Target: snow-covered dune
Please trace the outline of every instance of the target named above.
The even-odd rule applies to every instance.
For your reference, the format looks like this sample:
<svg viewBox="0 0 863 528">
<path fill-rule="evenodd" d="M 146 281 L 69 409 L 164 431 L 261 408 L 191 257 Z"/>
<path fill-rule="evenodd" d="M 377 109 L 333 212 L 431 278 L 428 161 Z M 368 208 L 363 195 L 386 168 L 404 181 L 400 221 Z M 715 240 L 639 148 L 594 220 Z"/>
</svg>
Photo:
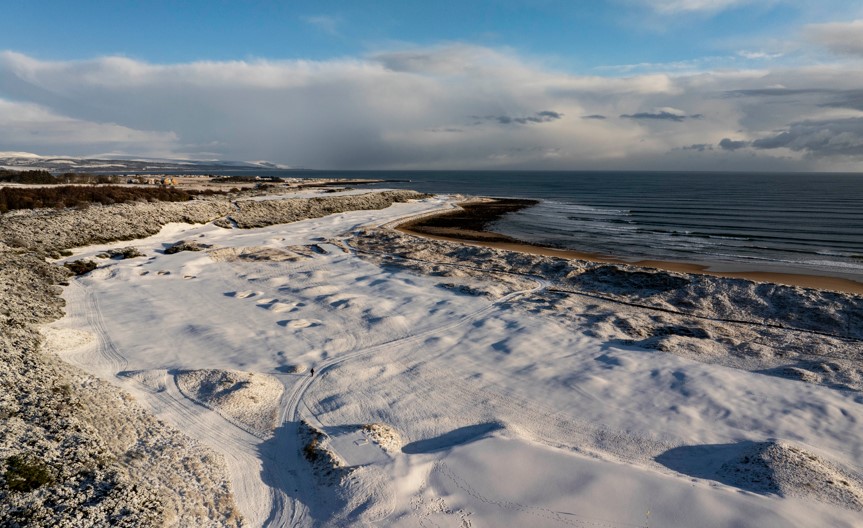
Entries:
<svg viewBox="0 0 863 528">
<path fill-rule="evenodd" d="M 340 212 L 319 218 L 243 230 L 215 226 L 171 224 L 156 234 L 130 243 L 146 256 L 122 260 L 97 259 L 110 245 L 80 248 L 74 258 L 94 258 L 100 266 L 66 288 L 67 316 L 49 326 L 76 343 L 62 358 L 127 390 L 161 419 L 224 455 L 238 507 L 249 525 L 522 526 L 802 526 L 859 526 L 863 468 L 863 398 L 856 384 L 825 375 L 811 383 L 775 372 L 788 357 L 800 359 L 814 339 L 828 340 L 833 362 L 844 366 L 860 342 L 790 319 L 791 330 L 764 321 L 762 302 L 748 307 L 722 297 L 735 312 L 710 319 L 706 304 L 689 309 L 676 297 L 691 278 L 671 274 L 649 293 L 633 294 L 609 269 L 590 272 L 590 266 L 464 248 L 452 243 L 412 241 L 383 227 L 398 219 L 451 206 L 445 197 L 391 204 L 387 209 Z M 197 242 L 196 251 L 165 252 L 179 240 Z M 758 294 L 742 281 L 727 285 Z M 831 296 L 837 306 L 858 300 Z M 759 341 L 749 350 L 740 344 L 751 339 Z"/>
</svg>

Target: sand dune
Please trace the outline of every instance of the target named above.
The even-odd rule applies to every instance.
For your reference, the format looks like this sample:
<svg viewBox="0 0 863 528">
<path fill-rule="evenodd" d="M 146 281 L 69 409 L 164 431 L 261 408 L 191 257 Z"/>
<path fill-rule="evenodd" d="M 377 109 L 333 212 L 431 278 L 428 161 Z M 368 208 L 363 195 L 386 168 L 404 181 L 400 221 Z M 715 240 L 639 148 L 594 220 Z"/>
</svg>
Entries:
<svg viewBox="0 0 863 528">
<path fill-rule="evenodd" d="M 175 227 L 134 243 L 153 259 L 110 261 L 108 273 L 81 276 L 67 292 L 67 318 L 51 325 L 60 332 L 100 329 L 87 368 L 130 391 L 161 419 L 223 454 L 239 509 L 250 525 L 358 525 L 376 523 L 389 526 L 472 525 L 591 526 L 854 526 L 859 519 L 863 410 L 858 362 L 862 329 L 845 317 L 863 307 L 861 297 L 750 282 L 544 257 L 414 238 L 383 227 L 398 219 L 450 207 L 451 202 L 439 196 L 375 211 L 358 211 L 240 231 L 209 225 Z M 166 255 L 157 251 L 179 240 L 207 240 L 210 255 L 187 251 Z M 94 247 L 77 250 L 76 259 L 101 250 Z M 267 258 L 235 258 L 247 250 Z M 73 294 L 79 289 L 88 292 L 94 303 Z M 812 492 L 806 482 L 824 482 Z"/>
<path fill-rule="evenodd" d="M 275 427 L 278 414 L 278 404 L 284 388 L 279 380 L 269 375 L 211 369 L 178 371 L 175 375 L 177 384 L 184 394 L 225 416 L 260 433 L 269 433 Z"/>
</svg>

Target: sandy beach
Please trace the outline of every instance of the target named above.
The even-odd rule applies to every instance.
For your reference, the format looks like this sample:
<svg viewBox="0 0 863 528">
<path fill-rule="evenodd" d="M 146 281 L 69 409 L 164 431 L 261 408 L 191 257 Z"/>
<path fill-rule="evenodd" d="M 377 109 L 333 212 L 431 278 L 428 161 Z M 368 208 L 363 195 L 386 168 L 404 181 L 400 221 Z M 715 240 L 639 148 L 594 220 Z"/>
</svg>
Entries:
<svg viewBox="0 0 863 528">
<path fill-rule="evenodd" d="M 489 247 L 538 255 L 583 260 L 599 263 L 622 264 L 687 273 L 696 273 L 729 278 L 740 278 L 756 281 L 819 289 L 824 289 L 863 295 L 863 282 L 836 277 L 763 271 L 725 271 L 708 266 L 691 263 L 656 260 L 625 260 L 611 256 L 548 247 L 522 242 L 492 231 L 475 229 L 476 225 L 452 227 L 428 227 L 424 225 L 433 217 L 428 217 L 418 221 L 409 221 L 397 227 L 401 232 L 441 240 L 483 245 Z M 480 209 L 488 206 L 490 200 L 471 201 L 473 207 Z M 485 213 L 478 213 L 479 218 L 496 219 L 500 216 L 495 212 Z"/>
<path fill-rule="evenodd" d="M 41 327 L 45 351 L 126 395 L 157 419 L 212 453 L 214 471 L 222 471 L 236 514 L 196 521 L 196 525 L 325 526 L 336 525 L 453 526 L 855 526 L 863 509 L 861 340 L 863 297 L 610 263 L 414 236 L 391 228 L 408 220 L 454 209 L 450 197 L 356 192 L 243 200 L 229 208 L 197 205 L 198 223 L 170 222 L 133 240 L 83 245 L 58 263 L 87 259 L 98 265 L 63 288 L 66 315 Z M 110 211 L 116 235 L 142 229 L 140 211 L 112 206 L 91 213 L 94 227 Z M 169 459 L 146 460 L 139 470 L 170 469 Z M 187 478 L 204 490 L 212 484 L 193 474 Z M 60 226 L 62 212 L 38 221 Z M 124 247 L 132 247 L 142 256 L 119 257 Z M 190 519 L 181 509 L 174 519 Z"/>
</svg>

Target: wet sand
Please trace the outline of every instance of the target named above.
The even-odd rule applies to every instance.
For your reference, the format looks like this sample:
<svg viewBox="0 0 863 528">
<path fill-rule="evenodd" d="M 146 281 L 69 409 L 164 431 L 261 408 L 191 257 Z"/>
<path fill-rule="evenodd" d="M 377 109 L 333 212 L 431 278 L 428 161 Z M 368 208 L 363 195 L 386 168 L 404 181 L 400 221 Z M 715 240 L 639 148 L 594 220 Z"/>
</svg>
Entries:
<svg viewBox="0 0 863 528">
<path fill-rule="evenodd" d="M 863 295 L 863 282 L 835 277 L 763 271 L 730 271 L 714 270 L 709 266 L 692 263 L 655 260 L 625 260 L 611 256 L 533 245 L 484 228 L 508 212 L 516 211 L 534 204 L 533 200 L 480 200 L 459 204 L 464 211 L 448 212 L 401 224 L 396 229 L 404 233 L 439 240 L 450 241 L 539 255 L 582 260 L 600 263 L 623 264 L 686 273 L 704 274 L 718 277 L 739 278 L 755 281 L 842 292 Z"/>
</svg>

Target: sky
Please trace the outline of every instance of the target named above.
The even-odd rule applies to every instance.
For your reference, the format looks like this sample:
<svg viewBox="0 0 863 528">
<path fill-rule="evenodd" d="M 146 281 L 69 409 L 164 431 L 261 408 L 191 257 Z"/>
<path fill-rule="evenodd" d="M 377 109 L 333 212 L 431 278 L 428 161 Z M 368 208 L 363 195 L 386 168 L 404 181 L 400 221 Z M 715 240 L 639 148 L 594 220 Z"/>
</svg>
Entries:
<svg viewBox="0 0 863 528">
<path fill-rule="evenodd" d="M 0 151 L 62 156 L 268 161 L 291 167 L 327 169 L 654 170 L 766 171 L 857 171 L 863 169 L 863 2 L 844 0 L 532 0 L 226 1 L 70 1 L 4 0 L 0 15 Z"/>
</svg>

